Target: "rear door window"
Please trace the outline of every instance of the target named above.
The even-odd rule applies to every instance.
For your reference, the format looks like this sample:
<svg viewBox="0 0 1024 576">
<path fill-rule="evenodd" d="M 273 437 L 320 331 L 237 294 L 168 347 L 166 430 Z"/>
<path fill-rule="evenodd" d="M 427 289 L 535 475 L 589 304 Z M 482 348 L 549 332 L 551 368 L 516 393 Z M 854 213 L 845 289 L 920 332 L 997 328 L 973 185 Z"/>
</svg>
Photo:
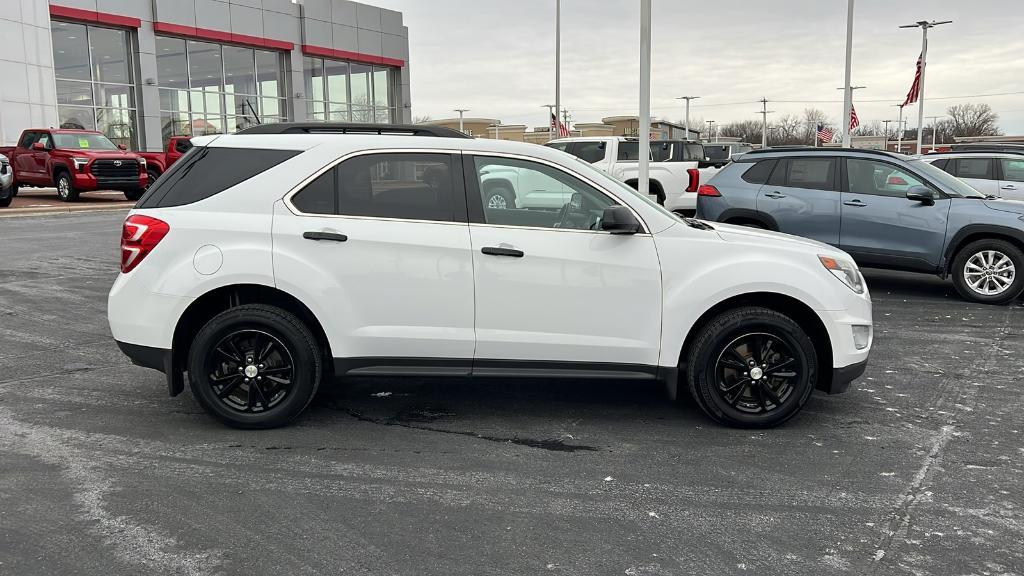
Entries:
<svg viewBox="0 0 1024 576">
<path fill-rule="evenodd" d="M 1003 175 L 1002 180 L 1007 181 L 1020 182 L 1024 182 L 1024 159 L 1000 159 Z"/>
<path fill-rule="evenodd" d="M 570 149 L 570 153 L 587 163 L 595 163 L 605 159 L 607 144 L 603 142 L 575 142 Z"/>
<path fill-rule="evenodd" d="M 300 151 L 284 150 L 205 147 L 195 147 L 174 164 L 150 189 L 137 205 L 141 208 L 155 208 L 187 205 L 208 198 L 264 172 L 297 155 Z"/>
<path fill-rule="evenodd" d="M 381 153 L 357 156 L 341 163 L 337 168 L 338 214 L 353 216 L 456 222 L 466 222 L 465 198 L 461 177 L 453 168 L 452 155 L 433 153 Z"/>
<path fill-rule="evenodd" d="M 993 174 L 992 158 L 955 158 L 957 177 L 962 178 L 987 179 L 988 180 L 994 179 Z"/>
<path fill-rule="evenodd" d="M 290 199 L 295 208 L 306 214 L 331 215 L 337 214 L 337 196 L 336 179 L 337 169 L 332 167 L 307 185 Z"/>
<path fill-rule="evenodd" d="M 835 160 L 831 158 L 792 158 L 788 160 L 787 181 L 787 186 L 798 188 L 825 190 L 834 190 L 834 170 Z"/>
<path fill-rule="evenodd" d="M 618 161 L 639 161 L 639 143 L 635 141 L 625 141 L 623 142 L 619 142 L 617 158 Z"/>
</svg>

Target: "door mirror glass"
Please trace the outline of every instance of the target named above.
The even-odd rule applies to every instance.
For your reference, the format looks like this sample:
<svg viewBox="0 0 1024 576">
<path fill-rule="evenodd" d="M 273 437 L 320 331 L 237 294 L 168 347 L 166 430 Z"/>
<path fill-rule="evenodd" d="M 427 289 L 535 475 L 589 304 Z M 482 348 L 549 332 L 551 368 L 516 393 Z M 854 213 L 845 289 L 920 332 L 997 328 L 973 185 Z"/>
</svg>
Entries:
<svg viewBox="0 0 1024 576">
<path fill-rule="evenodd" d="M 127 150 L 127 149 L 126 145 L 122 144 L 118 144 L 117 146 L 121 151 Z"/>
<path fill-rule="evenodd" d="M 934 205 L 935 196 L 934 192 L 925 186 L 916 185 L 910 187 L 906 193 L 907 200 L 917 201 L 927 205 Z"/>
<path fill-rule="evenodd" d="M 629 209 L 624 206 L 613 205 L 605 208 L 601 221 L 601 230 L 609 232 L 613 234 L 635 234 L 641 231 L 640 223 Z"/>
<path fill-rule="evenodd" d="M 46 149 L 45 145 L 41 142 L 36 142 L 32 144 L 32 150 L 39 151 L 45 151 Z"/>
</svg>

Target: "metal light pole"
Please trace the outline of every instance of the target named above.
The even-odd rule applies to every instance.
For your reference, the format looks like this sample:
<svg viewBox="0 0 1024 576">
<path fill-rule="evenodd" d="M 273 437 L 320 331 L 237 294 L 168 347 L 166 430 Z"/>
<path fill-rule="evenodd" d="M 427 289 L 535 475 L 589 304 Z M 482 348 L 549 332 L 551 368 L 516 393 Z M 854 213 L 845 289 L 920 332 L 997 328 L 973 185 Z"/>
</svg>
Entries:
<svg viewBox="0 0 1024 576">
<path fill-rule="evenodd" d="M 690 103 L 691 100 L 701 98 L 698 96 L 682 96 L 675 99 L 685 100 L 685 123 L 686 139 L 689 140 L 690 133 L 689 124 L 690 117 L 689 113 Z"/>
<path fill-rule="evenodd" d="M 888 127 L 891 121 L 892 120 L 883 120 L 884 128 L 884 144 L 883 148 L 887 151 L 888 139 Z"/>
<path fill-rule="evenodd" d="M 854 0 L 848 0 L 847 25 L 846 36 L 844 98 L 844 111 L 843 116 L 845 124 L 843 134 L 843 147 L 848 149 L 851 145 L 851 137 L 849 127 L 852 105 L 851 71 L 852 63 L 853 14 L 854 8 Z"/>
<path fill-rule="evenodd" d="M 897 123 L 897 127 L 898 143 L 896 152 L 901 154 L 902 150 L 902 139 L 904 134 L 903 125 L 903 116 L 902 118 L 904 104 L 897 104 L 893 106 L 899 107 L 899 111 Z"/>
<path fill-rule="evenodd" d="M 852 138 L 852 131 L 849 127 L 853 110 L 852 95 L 853 91 L 866 88 L 866 86 L 849 86 L 847 87 L 840 87 L 836 90 L 849 90 L 850 100 L 849 99 L 850 105 L 846 112 L 846 117 L 845 126 L 843 126 L 844 134 L 843 143 L 844 141 L 844 147 L 849 147 L 848 141 L 846 133 L 851 133 Z"/>
<path fill-rule="evenodd" d="M 469 109 L 456 109 L 452 111 L 459 112 L 459 131 L 464 133 L 463 117 L 464 113 L 470 111 Z"/>
<path fill-rule="evenodd" d="M 553 104 L 541 105 L 542 108 L 547 108 L 549 113 L 547 119 L 547 123 L 549 127 L 549 141 L 558 137 L 557 130 L 557 126 L 552 125 L 551 117 L 554 116 L 554 111 L 555 105 Z M 557 121 L 557 116 L 555 116 L 555 117 Z"/>
<path fill-rule="evenodd" d="M 919 105 L 918 118 L 917 153 L 921 153 L 923 134 L 924 106 L 925 100 L 925 82 L 927 59 L 927 37 L 928 29 L 941 25 L 950 23 L 953 21 L 920 21 L 913 24 L 899 26 L 899 28 L 914 28 L 919 27 L 922 31 L 922 40 L 920 78 L 918 100 Z"/>
<path fill-rule="evenodd" d="M 944 116 L 932 116 L 927 118 L 932 119 L 932 141 L 931 152 L 934 152 L 936 148 L 937 138 L 937 120 Z"/>
<path fill-rule="evenodd" d="M 557 127 L 558 116 L 561 110 L 560 103 L 560 14 L 561 0 L 556 0 L 556 16 L 555 20 L 556 24 L 555 47 L 555 104 L 554 104 L 556 124 L 556 133 L 554 137 L 558 138 Z"/>
<path fill-rule="evenodd" d="M 707 125 L 708 123 L 707 141 L 710 142 L 712 141 L 712 127 L 715 121 L 713 120 L 706 120 Z"/>
<path fill-rule="evenodd" d="M 649 193 L 649 168 L 651 119 L 650 114 L 651 40 L 651 0 L 640 0 L 640 57 L 639 130 L 639 159 L 638 189 L 640 193 L 646 197 Z"/>
</svg>

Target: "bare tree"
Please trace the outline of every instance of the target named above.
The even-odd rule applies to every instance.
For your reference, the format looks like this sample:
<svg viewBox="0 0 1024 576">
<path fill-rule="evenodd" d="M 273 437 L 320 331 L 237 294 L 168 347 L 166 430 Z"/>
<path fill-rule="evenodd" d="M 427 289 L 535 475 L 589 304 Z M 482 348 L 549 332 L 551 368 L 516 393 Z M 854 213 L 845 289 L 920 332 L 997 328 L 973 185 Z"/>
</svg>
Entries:
<svg viewBox="0 0 1024 576">
<path fill-rule="evenodd" d="M 976 104 L 967 103 L 952 106 L 947 109 L 948 121 L 950 125 L 950 136 L 955 137 L 986 136 L 1002 134 L 998 128 L 998 116 L 989 105 L 984 103 Z"/>
<path fill-rule="evenodd" d="M 881 122 L 876 120 L 859 126 L 852 132 L 853 135 L 864 136 L 882 136 L 885 131 Z"/>
<path fill-rule="evenodd" d="M 769 146 L 792 145 L 803 144 L 803 130 L 804 122 L 800 116 L 788 114 L 781 117 L 770 125 L 769 140 Z"/>
<path fill-rule="evenodd" d="M 428 114 L 424 115 L 418 116 L 413 116 L 413 124 L 427 123 L 431 121 L 432 117 Z"/>
<path fill-rule="evenodd" d="M 753 143 L 761 141 L 762 131 L 762 125 L 760 120 L 745 120 L 719 125 L 720 134 L 723 136 L 739 138 L 741 141 Z"/>
<path fill-rule="evenodd" d="M 817 127 L 820 125 L 824 127 L 831 127 L 831 123 L 826 113 L 820 109 L 814 108 L 806 108 L 803 113 L 803 123 L 804 121 L 802 140 L 802 144 L 813 144 L 816 137 Z"/>
</svg>

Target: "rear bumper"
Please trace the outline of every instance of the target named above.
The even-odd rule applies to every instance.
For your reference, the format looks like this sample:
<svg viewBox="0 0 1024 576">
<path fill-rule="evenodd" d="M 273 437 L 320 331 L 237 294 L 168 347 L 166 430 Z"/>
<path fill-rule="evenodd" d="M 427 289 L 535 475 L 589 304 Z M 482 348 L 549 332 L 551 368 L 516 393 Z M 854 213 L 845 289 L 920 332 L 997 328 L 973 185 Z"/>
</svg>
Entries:
<svg viewBox="0 0 1024 576">
<path fill-rule="evenodd" d="M 170 372 L 171 364 L 171 350 L 140 345 L 120 341 L 116 341 L 117 346 L 129 359 L 134 365 L 155 370 L 166 373 Z"/>
<path fill-rule="evenodd" d="M 852 381 L 860 377 L 865 371 L 868 363 L 867 358 L 863 361 L 843 367 L 833 368 L 831 381 L 827 388 L 821 388 L 821 390 L 829 394 L 839 394 L 847 391 Z"/>
</svg>

